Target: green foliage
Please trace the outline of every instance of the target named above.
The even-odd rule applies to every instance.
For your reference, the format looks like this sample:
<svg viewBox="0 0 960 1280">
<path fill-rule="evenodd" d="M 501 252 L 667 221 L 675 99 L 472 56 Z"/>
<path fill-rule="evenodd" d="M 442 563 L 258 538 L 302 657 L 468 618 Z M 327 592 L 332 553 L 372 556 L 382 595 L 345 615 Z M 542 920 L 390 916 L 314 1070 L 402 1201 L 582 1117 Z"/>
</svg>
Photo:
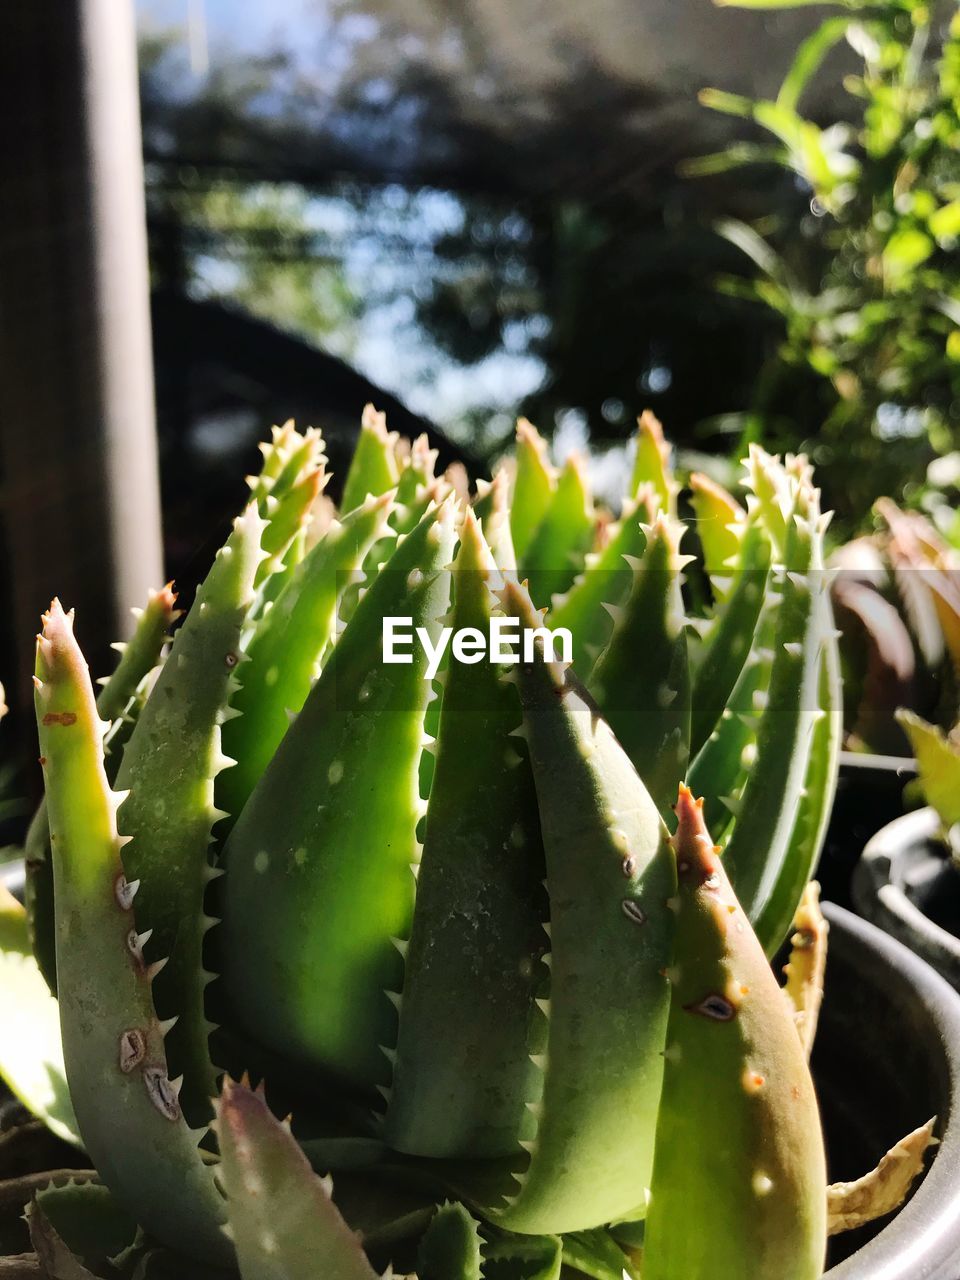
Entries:
<svg viewBox="0 0 960 1280">
<path fill-rule="evenodd" d="M 940 819 L 943 834 L 956 860 L 960 861 L 960 728 L 956 727 L 948 734 L 908 711 L 901 711 L 896 718 L 907 733 L 917 762 L 919 787 L 926 801 L 936 812 Z"/>
<path fill-rule="evenodd" d="M 939 7 L 911 0 L 850 0 L 841 15 L 829 18 L 802 44 L 774 102 L 752 100 L 710 89 L 700 95 L 706 107 L 750 120 L 774 140 L 765 146 L 740 141 L 725 152 L 693 162 L 691 172 L 710 173 L 761 162 L 779 165 L 795 176 L 809 200 L 809 212 L 781 217 L 764 237 L 743 223 L 722 223 L 719 230 L 754 263 L 755 279 L 724 278 L 722 288 L 771 308 L 782 316 L 785 338 L 761 377 L 746 429 L 748 438 L 808 435 L 809 422 L 791 422 L 790 395 L 803 369 L 820 381 L 825 415 L 814 457 L 843 520 L 859 522 L 878 493 L 897 493 L 906 480 L 918 487 L 931 458 L 952 448 L 960 383 L 960 287 L 955 264 L 960 222 L 960 14 L 943 27 Z M 856 52 L 861 66 L 843 82 L 851 107 L 838 122 L 823 126 L 804 116 L 801 105 L 804 92 L 830 50 L 844 40 Z M 744 8 L 793 7 L 792 3 L 733 0 Z"/>
<path fill-rule="evenodd" d="M 55 893 L 31 901 L 36 937 L 52 909 L 63 1061 L 82 1141 L 117 1206 L 145 1231 L 117 1265 L 126 1276 L 189 1274 L 194 1263 L 257 1280 L 329 1275 L 372 1280 L 389 1264 L 429 1280 L 558 1280 L 560 1273 L 609 1280 L 636 1275 L 635 1256 L 607 1227 L 641 1219 L 653 1187 L 647 1273 L 669 1275 L 678 1255 L 690 1280 L 733 1275 L 731 1257 L 748 1257 L 752 1280 L 817 1280 L 824 1251 L 825 1177 L 813 1092 L 795 1025 L 766 960 L 782 943 L 819 846 L 836 776 L 836 645 L 820 571 L 825 523 L 807 462 L 750 450 L 741 503 L 715 487 L 702 511 L 720 513 L 705 566 L 680 553 L 679 482 L 659 426 L 647 417 L 619 521 L 596 510 L 579 460 L 557 476 L 533 427 L 522 425 L 511 505 L 506 467 L 468 505 L 434 469 L 432 452 L 398 440 L 368 411 L 349 485 L 354 510 L 308 527 L 326 472 L 319 436 L 278 427 L 243 512 L 164 656 L 161 627 L 131 732 L 113 739 L 64 609 L 52 603 L 37 648 L 36 702 Z M 510 669 L 449 654 L 433 679 L 419 644 L 407 664 L 383 662 L 383 621 L 405 615 L 434 643 L 443 624 L 480 631 L 510 619 L 536 633 L 554 610 L 573 630 L 573 664 L 538 640 Z M 39 1060 L 24 1072 L 26 1038 L 0 1055 L 5 1074 L 28 1080 L 22 1095 L 51 1121 L 58 1114 L 35 1082 L 43 1065 L 57 1066 L 53 1002 L 28 956 L 26 996 Z M 111 1274 L 51 1216 L 36 1214 L 35 1228 L 65 1274 Z M 733 887 L 683 780 L 689 770 L 710 798 Z M 0 964 L 13 973 L 26 949 L 24 913 L 12 907 Z M 698 1230 L 685 1217 L 691 1189 L 720 1178 L 715 1207 Z M 220 1078 L 250 1068 L 267 1078 L 268 1096 Z M 529 589 L 512 569 L 511 523 L 532 573 Z M 745 1088 L 747 1068 L 770 1077 L 762 1097 Z M 719 1174 L 703 1152 L 708 1125 L 712 1151 L 731 1151 Z M 741 1021 L 716 1017 L 712 1001 L 729 999 Z M 758 1143 L 777 1167 L 753 1167 Z"/>
</svg>

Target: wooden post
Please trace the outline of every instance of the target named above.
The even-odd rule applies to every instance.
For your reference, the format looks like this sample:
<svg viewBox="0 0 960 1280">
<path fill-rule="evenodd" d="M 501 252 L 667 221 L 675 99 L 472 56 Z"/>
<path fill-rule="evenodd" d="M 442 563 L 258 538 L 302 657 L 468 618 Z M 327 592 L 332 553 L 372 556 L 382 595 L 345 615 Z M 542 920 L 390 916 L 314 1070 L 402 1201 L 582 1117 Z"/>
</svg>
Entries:
<svg viewBox="0 0 960 1280">
<path fill-rule="evenodd" d="M 40 613 L 54 593 L 77 610 L 77 630 L 97 675 L 108 665 L 108 643 L 129 630 L 128 606 L 142 603 L 148 588 L 162 582 L 162 555 L 149 315 L 149 293 L 133 0 L 20 0 L 4 7 L 0 24 L 0 116 L 4 138 L 0 190 L 0 511 L 3 538 L 4 660 L 17 668 L 2 670 L 11 699 L 24 708 L 30 697 L 32 642 Z M 15 653 L 9 652 L 9 631 L 15 636 Z"/>
</svg>

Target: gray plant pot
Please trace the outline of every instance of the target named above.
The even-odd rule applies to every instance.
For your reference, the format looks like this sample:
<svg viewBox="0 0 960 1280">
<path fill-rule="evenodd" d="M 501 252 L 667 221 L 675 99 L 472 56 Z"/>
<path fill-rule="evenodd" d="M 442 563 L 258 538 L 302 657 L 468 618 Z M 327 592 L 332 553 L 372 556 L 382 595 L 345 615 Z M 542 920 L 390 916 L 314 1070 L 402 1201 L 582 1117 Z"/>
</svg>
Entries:
<svg viewBox="0 0 960 1280">
<path fill-rule="evenodd" d="M 938 838 L 939 820 L 934 810 L 927 808 L 900 818 L 881 829 L 868 843 L 853 878 L 853 896 L 857 910 L 934 966 L 956 989 L 960 988 L 960 875 Z"/>
<path fill-rule="evenodd" d="M 960 1275 L 960 996 L 926 963 L 877 927 L 830 903 L 824 909 L 831 926 L 825 999 L 812 1063 L 826 1135 L 831 1179 L 853 1180 L 868 1170 L 899 1138 L 937 1114 L 940 1142 L 917 1189 L 903 1208 L 892 1217 L 831 1239 L 829 1280 L 957 1280 Z"/>
</svg>

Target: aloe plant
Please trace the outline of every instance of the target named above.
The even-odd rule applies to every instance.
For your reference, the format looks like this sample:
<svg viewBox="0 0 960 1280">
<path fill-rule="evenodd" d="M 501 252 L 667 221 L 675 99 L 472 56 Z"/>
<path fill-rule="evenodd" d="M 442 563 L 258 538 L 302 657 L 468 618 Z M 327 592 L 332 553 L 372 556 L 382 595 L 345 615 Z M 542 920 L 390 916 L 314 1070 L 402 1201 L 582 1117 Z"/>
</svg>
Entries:
<svg viewBox="0 0 960 1280">
<path fill-rule="evenodd" d="M 281 428 L 264 451 L 263 473 L 166 651 L 141 629 L 97 701 L 68 613 L 54 601 L 37 642 L 36 705 L 46 792 L 34 863 L 52 870 L 53 892 L 29 897 L 34 940 L 52 936 L 69 1117 L 47 1096 L 35 1105 L 87 1149 L 105 1187 L 54 1188 L 37 1198 L 29 1220 L 37 1252 L 71 1248 L 70 1205 L 87 1196 L 89 1220 L 124 1214 L 143 1231 L 122 1251 L 73 1250 L 90 1274 L 190 1274 L 191 1265 L 254 1277 L 371 1279 L 391 1264 L 424 1280 L 640 1276 L 645 1276 L 814 1280 L 824 1259 L 827 1187 L 817 1107 L 804 1055 L 816 1013 L 799 1029 L 766 961 L 785 940 L 816 859 L 834 786 L 839 728 L 836 645 L 821 568 L 825 522 L 806 462 L 750 452 L 742 503 L 699 478 L 692 483 L 704 561 L 693 563 L 663 432 L 648 415 L 619 520 L 597 520 L 580 461 L 557 473 L 533 428 L 522 423 L 512 476 L 501 470 L 465 509 L 422 442 L 405 447 L 368 411 L 337 517 L 311 535 L 308 518 L 327 477 L 319 437 Z M 451 657 L 431 682 L 422 645 L 398 666 L 382 662 L 383 619 L 403 616 L 433 641 L 442 625 L 484 633 L 500 618 L 534 633 L 546 622 L 570 628 L 573 663 L 548 654 L 541 635 L 527 659 L 503 666 Z M 690 613 L 687 574 L 696 574 L 707 612 Z M 266 1093 L 235 1081 L 247 1068 L 266 1082 Z"/>
</svg>

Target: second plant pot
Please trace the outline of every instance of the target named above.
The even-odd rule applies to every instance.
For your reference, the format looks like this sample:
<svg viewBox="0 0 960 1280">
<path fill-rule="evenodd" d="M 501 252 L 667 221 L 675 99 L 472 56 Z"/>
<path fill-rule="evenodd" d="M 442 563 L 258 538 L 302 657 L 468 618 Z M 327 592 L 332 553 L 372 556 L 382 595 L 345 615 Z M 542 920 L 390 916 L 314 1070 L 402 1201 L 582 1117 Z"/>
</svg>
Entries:
<svg viewBox="0 0 960 1280">
<path fill-rule="evenodd" d="M 824 1123 L 831 1179 L 855 1180 L 903 1136 L 937 1114 L 940 1143 L 928 1157 L 927 1171 L 907 1203 L 892 1217 L 830 1239 L 828 1280 L 957 1280 L 960 1269 L 960 998 L 930 966 L 871 924 L 830 903 L 824 909 L 831 926 L 825 998 L 812 1064 Z"/>
<path fill-rule="evenodd" d="M 903 816 L 880 830 L 868 843 L 854 877 L 853 894 L 857 910 L 925 959 L 960 990 L 960 874 L 938 836 L 940 823 L 935 811 L 928 808 Z"/>
</svg>

